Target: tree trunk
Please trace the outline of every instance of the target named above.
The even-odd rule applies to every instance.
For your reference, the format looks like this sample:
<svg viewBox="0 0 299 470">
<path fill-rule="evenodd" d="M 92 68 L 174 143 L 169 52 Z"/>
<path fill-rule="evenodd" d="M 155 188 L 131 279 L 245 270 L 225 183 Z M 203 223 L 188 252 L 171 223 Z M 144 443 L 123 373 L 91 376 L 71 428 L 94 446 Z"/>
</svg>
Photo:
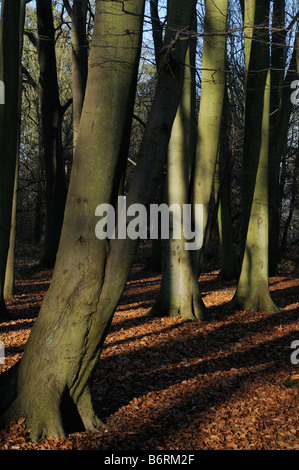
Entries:
<svg viewBox="0 0 299 470">
<path fill-rule="evenodd" d="M 20 133 L 20 118 L 17 127 L 17 134 L 16 138 L 17 150 L 15 170 L 14 185 L 12 206 L 11 223 L 9 246 L 5 275 L 4 294 L 4 300 L 12 300 L 14 296 L 15 272 L 15 248 L 16 226 L 17 200 L 18 190 L 19 157 Z M 21 115 L 22 91 L 22 87 L 21 56 L 23 48 L 23 35 L 25 19 L 25 12 L 26 8 L 24 0 L 22 0 L 20 6 L 20 27 L 19 31 L 20 49 L 19 83 L 19 85 L 18 117 Z"/>
<path fill-rule="evenodd" d="M 24 2 L 17 0 L 2 1 L 1 22 L 0 67 L 0 80 L 4 83 L 5 89 L 5 104 L 0 105 L 0 199 L 0 316 L 6 315 L 7 311 L 4 299 L 4 288 L 7 259 L 11 229 L 12 206 L 18 146 L 19 138 L 18 138 L 20 114 L 19 113 L 20 107 L 19 100 L 20 96 L 18 92 L 20 85 L 20 71 L 22 27 L 21 12 L 24 11 Z"/>
<path fill-rule="evenodd" d="M 18 163 L 18 156 L 17 159 L 15 172 L 15 176 L 13 198 L 12 209 L 10 234 L 9 247 L 7 258 L 6 269 L 5 273 L 4 294 L 4 301 L 13 299 L 14 295 L 15 275 L 15 248 L 16 226 L 16 215 L 17 207 L 18 173 L 19 166 Z"/>
<path fill-rule="evenodd" d="M 39 83 L 42 121 L 43 151 L 45 165 L 46 185 L 46 218 L 45 241 L 45 251 L 43 256 L 42 263 L 47 266 L 53 266 L 55 262 L 61 231 L 64 213 L 66 194 L 66 183 L 65 170 L 61 138 L 61 108 L 59 96 L 55 50 L 55 34 L 53 21 L 52 4 L 51 0 L 37 0 L 37 17 L 39 41 L 39 60 L 40 74 Z"/>
<path fill-rule="evenodd" d="M 202 66 L 201 93 L 198 121 L 198 129 L 196 155 L 193 184 L 193 196 L 194 204 L 203 204 L 203 229 L 205 233 L 207 225 L 209 210 L 209 206 L 212 190 L 219 145 L 222 112 L 226 77 L 225 69 L 226 53 L 226 39 L 225 35 L 227 19 L 228 0 L 222 0 L 216 3 L 210 0 L 206 0 L 206 5 L 204 29 L 205 37 L 204 35 Z M 198 275 L 200 271 L 199 262 L 201 258 L 199 249 L 196 257 L 197 269 Z"/>
<path fill-rule="evenodd" d="M 195 87 L 195 52 L 196 44 L 194 40 L 190 40 L 187 63 L 185 70 L 184 86 L 181 100 L 173 126 L 168 151 L 168 158 L 164 200 L 170 209 L 173 204 L 180 209 L 178 213 L 174 212 L 170 225 L 170 233 L 168 238 L 161 241 L 162 247 L 161 257 L 162 263 L 162 282 L 158 300 L 148 314 L 150 316 L 180 316 L 187 319 L 207 319 L 207 313 L 200 295 L 197 276 L 194 272 L 192 251 L 185 249 L 186 239 L 184 235 L 183 216 L 183 204 L 190 204 L 189 190 L 191 169 L 193 165 L 195 148 Z M 175 239 L 175 225 L 179 227 L 180 238 Z"/>
<path fill-rule="evenodd" d="M 2 422 L 7 423 L 24 415 L 33 439 L 43 436 L 64 436 L 66 420 L 61 411 L 61 397 L 68 398 L 75 406 L 86 429 L 92 429 L 100 423 L 92 407 L 89 387 L 92 373 L 111 323 L 115 309 L 126 282 L 136 249 L 137 241 L 129 239 L 98 240 L 95 236 L 95 208 L 102 203 L 112 202 L 117 196 L 119 184 L 118 166 L 123 155 L 122 146 L 133 111 L 144 4 L 142 0 L 130 0 L 123 2 L 109 2 L 98 0 L 96 4 L 96 15 L 85 100 L 82 113 L 59 250 L 51 284 L 25 349 L 24 355 L 19 366 L 15 368 L 18 377 L 12 372 L 4 385 L 11 395 L 3 394 L 7 401 L 0 404 L 6 409 L 10 400 L 10 406 L 3 415 Z M 142 205 L 151 200 L 163 168 L 171 128 L 182 87 L 182 63 L 186 49 L 186 41 L 178 42 L 176 52 L 166 49 L 165 66 L 160 78 L 152 109 L 142 143 L 137 171 L 128 196 L 128 203 L 139 201 Z M 171 2 L 168 22 L 189 25 L 190 13 L 189 4 L 182 14 L 177 2 Z M 168 33 L 167 41 L 171 43 L 172 33 Z M 13 385 L 17 382 L 18 388 L 12 393 Z M 194 8 L 195 0 L 187 2 Z"/>
<path fill-rule="evenodd" d="M 255 12 L 255 20 L 248 67 L 245 112 L 245 124 L 243 154 L 243 215 L 242 227 L 243 231 L 242 262 L 241 272 L 236 292 L 230 304 L 232 307 L 251 311 L 264 310 L 271 312 L 278 311 L 270 296 L 268 278 L 268 159 L 269 133 L 270 87 L 269 54 L 267 43 L 269 36 L 268 24 L 269 0 L 260 0 L 256 3 Z"/>
<path fill-rule="evenodd" d="M 79 126 L 83 105 L 87 80 L 88 66 L 88 45 L 86 33 L 87 0 L 74 0 L 72 8 L 67 0 L 63 1 L 71 18 L 72 24 L 71 38 L 72 48 L 72 80 L 73 102 L 73 148 L 75 149 Z"/>
</svg>

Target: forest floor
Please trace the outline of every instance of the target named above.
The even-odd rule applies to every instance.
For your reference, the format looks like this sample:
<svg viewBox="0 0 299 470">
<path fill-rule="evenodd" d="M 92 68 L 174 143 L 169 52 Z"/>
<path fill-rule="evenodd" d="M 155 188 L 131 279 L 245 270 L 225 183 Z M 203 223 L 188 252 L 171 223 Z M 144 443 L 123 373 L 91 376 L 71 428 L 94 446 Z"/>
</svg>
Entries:
<svg viewBox="0 0 299 470">
<path fill-rule="evenodd" d="M 31 442 L 23 419 L 0 432 L 0 450 L 107 450 L 111 451 L 134 450 L 156 451 L 187 450 L 299 450 L 298 404 L 299 386 L 287 386 L 291 380 L 299 379 L 299 364 L 292 364 L 292 341 L 299 341 L 299 274 L 284 271 L 269 280 L 272 298 L 281 309 L 281 313 L 269 314 L 263 312 L 251 313 L 242 311 L 226 314 L 224 307 L 233 295 L 237 283 L 220 281 L 216 269 L 202 274 L 199 281 L 203 299 L 213 318 L 208 322 L 194 322 L 176 318 L 149 319 L 144 315 L 153 304 L 158 294 L 161 277 L 135 265 L 114 317 L 94 378 L 92 389 L 95 409 L 107 427 L 97 432 L 76 432 L 63 439 L 50 438 L 36 442 Z M 25 344 L 51 279 L 52 272 L 39 267 L 35 260 L 24 256 L 18 260 L 18 274 L 14 300 L 8 303 L 11 320 L 0 323 L 0 338 L 5 344 L 5 363 L 0 366 L 1 373 L 21 358 Z"/>
</svg>

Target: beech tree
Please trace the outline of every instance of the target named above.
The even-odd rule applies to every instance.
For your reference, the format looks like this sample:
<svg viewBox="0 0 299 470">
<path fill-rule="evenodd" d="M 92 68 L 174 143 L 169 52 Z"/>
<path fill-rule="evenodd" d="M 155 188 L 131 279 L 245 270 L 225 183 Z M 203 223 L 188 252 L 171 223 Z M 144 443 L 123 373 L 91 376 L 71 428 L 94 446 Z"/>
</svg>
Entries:
<svg viewBox="0 0 299 470">
<path fill-rule="evenodd" d="M 206 0 L 202 63 L 201 92 L 198 122 L 198 130 L 195 163 L 193 181 L 193 196 L 194 204 L 203 204 L 203 229 L 205 234 L 207 226 L 209 210 L 209 206 L 215 174 L 216 162 L 219 149 L 221 130 L 221 123 L 225 89 L 226 75 L 225 71 L 226 55 L 226 37 L 228 2 L 224 0 L 217 2 Z M 196 255 L 196 269 L 199 276 L 203 261 L 203 250 L 199 250 Z"/>
<path fill-rule="evenodd" d="M 67 420 L 62 409 L 66 402 L 74 404 L 85 429 L 93 429 L 101 423 L 93 411 L 89 389 L 92 372 L 97 361 L 117 304 L 126 282 L 135 253 L 137 241 L 129 239 L 98 240 L 95 236 L 95 209 L 98 204 L 116 201 L 119 183 L 123 141 L 127 142 L 127 133 L 133 111 L 144 8 L 144 0 L 113 1 L 97 0 L 93 38 L 90 56 L 88 78 L 71 176 L 62 233 L 52 281 L 20 362 L 1 377 L 2 414 L 1 423 L 8 423 L 24 415 L 33 440 L 43 436 L 65 436 Z M 195 4 L 195 0 L 190 0 L 183 5 L 178 1 L 169 2 L 165 45 L 164 66 L 161 71 L 152 108 L 141 144 L 139 162 L 134 180 L 128 195 L 128 204 L 137 201 L 144 204 L 151 200 L 155 191 L 155 185 L 161 176 L 172 125 L 178 105 L 183 85 L 183 67 L 186 51 L 186 41 L 180 41 L 180 37 L 173 38 L 173 28 L 186 29 L 190 23 Z"/>
<path fill-rule="evenodd" d="M 268 44 L 269 38 L 269 0 L 259 0 L 253 5 L 250 0 L 245 3 L 245 9 L 250 18 L 246 28 L 250 29 L 247 39 L 249 43 L 246 49 L 246 88 L 245 111 L 245 123 L 243 153 L 243 176 L 242 189 L 243 201 L 242 224 L 241 251 L 242 267 L 236 292 L 230 305 L 241 309 L 256 311 L 261 309 L 270 312 L 278 311 L 270 296 L 269 287 L 268 252 L 269 231 L 268 218 L 269 199 L 268 195 L 269 141 L 270 89 L 270 69 Z"/>
<path fill-rule="evenodd" d="M 139 237 L 128 234 L 129 226 L 138 224 L 134 218 L 136 203 L 145 207 L 154 202 L 160 188 L 164 188 L 164 202 L 170 207 L 175 203 L 180 209 L 180 217 L 171 221 L 169 239 L 163 240 L 161 255 L 163 265 L 160 295 L 149 315 L 179 315 L 187 319 L 205 320 L 210 317 L 200 295 L 198 281 L 204 250 L 187 250 L 185 244 L 193 241 L 184 233 L 183 206 L 192 207 L 192 229 L 198 221 L 195 209 L 198 204 L 204 207 L 203 231 L 210 232 L 209 218 L 217 219 L 218 204 L 220 243 L 227 237 L 231 240 L 231 226 L 225 223 L 225 205 L 230 199 L 230 179 L 224 175 L 229 155 L 226 148 L 230 123 L 227 114 L 241 84 L 227 86 L 226 70 L 228 26 L 228 0 L 205 0 L 205 19 L 202 34 L 195 24 L 197 0 L 167 0 L 167 14 L 162 24 L 158 16 L 158 1 L 150 1 L 157 69 L 156 86 L 136 159 L 137 164 L 126 194 L 127 217 L 124 236 L 96 236 L 97 206 L 104 204 L 118 210 L 118 195 L 123 193 L 130 142 L 134 112 L 145 16 L 145 0 L 96 0 L 92 41 L 88 46 L 90 53 L 87 61 L 86 16 L 88 1 L 63 1 L 72 22 L 71 48 L 73 81 L 73 160 L 68 191 L 66 195 L 64 162 L 61 151 L 61 119 L 67 105 L 61 107 L 57 75 L 52 4 L 49 0 L 37 0 L 39 46 L 39 83 L 33 87 L 40 90 L 43 140 L 47 168 L 48 198 L 52 205 L 54 234 L 49 237 L 51 252 L 48 259 L 54 266 L 52 280 L 20 361 L 0 376 L 0 422 L 3 427 L 24 417 L 33 440 L 49 436 L 62 437 L 79 429 L 94 430 L 103 425 L 93 408 L 90 387 L 94 369 L 101 366 L 101 351 L 136 255 Z M 269 294 L 269 222 L 275 211 L 268 207 L 271 191 L 269 165 L 271 160 L 277 182 L 282 145 L 273 145 L 271 124 L 287 126 L 287 114 L 282 109 L 286 89 L 291 80 L 295 53 L 284 79 L 275 73 L 281 59 L 281 46 L 270 64 L 269 0 L 245 0 L 243 11 L 245 39 L 244 56 L 244 122 L 242 194 L 241 272 L 231 306 L 252 311 L 263 309 L 273 313 L 278 311 Z M 8 106 L 0 105 L 0 163 L 8 166 L 0 175 L 1 256 L 7 256 L 10 223 L 17 140 L 6 136 L 7 125 L 16 119 L 17 101 L 15 96 Z M 19 51 L 20 3 L 15 0 L 2 1 L 3 12 L 1 33 L 6 28 L 11 50 L 17 51 L 10 68 L 15 89 L 18 84 Z M 197 61 L 194 49 L 196 36 L 202 37 L 202 60 L 200 70 L 200 95 L 196 96 Z M 281 101 L 271 90 L 271 74 L 281 94 Z M 9 61 L 1 46 L 0 66 Z M 216 192 L 216 203 L 212 214 L 210 203 Z M 117 219 L 115 233 L 124 228 Z M 172 236 L 179 225 L 181 238 Z M 275 120 L 270 117 L 272 108 L 277 111 Z M 275 5 L 282 9 L 282 1 L 275 0 Z M 4 268 L 1 257 L 1 282 Z M 26 79 L 33 82 L 27 70 Z M 237 120 L 241 112 L 234 110 Z M 282 17 L 277 24 L 283 27 Z M 8 200 L 9 212 L 4 205 Z"/>
<path fill-rule="evenodd" d="M 167 178 L 165 188 L 165 199 L 170 207 L 176 203 L 180 209 L 180 215 L 174 213 L 170 238 L 164 242 L 162 253 L 163 266 L 162 273 L 162 282 L 158 300 L 148 315 L 156 316 L 169 315 L 173 316 L 178 315 L 184 318 L 201 320 L 208 319 L 208 314 L 200 295 L 198 281 L 201 248 L 197 247 L 194 251 L 186 251 L 183 221 L 183 206 L 190 203 L 193 208 L 193 227 L 200 226 L 204 233 L 207 224 L 209 205 L 214 177 L 220 139 L 220 131 L 225 85 L 225 70 L 226 39 L 225 34 L 226 28 L 228 1 L 216 3 L 208 0 L 205 3 L 205 12 L 200 105 L 196 134 L 195 93 L 195 67 L 194 44 L 190 44 L 189 55 L 190 59 L 185 68 L 185 83 L 181 101 L 174 124 L 168 152 Z M 181 238 L 175 239 L 174 232 L 174 224 L 180 224 L 181 232 Z M 198 211 L 198 205 L 204 208 L 202 215 Z M 195 36 L 197 23 L 193 23 Z"/>
</svg>

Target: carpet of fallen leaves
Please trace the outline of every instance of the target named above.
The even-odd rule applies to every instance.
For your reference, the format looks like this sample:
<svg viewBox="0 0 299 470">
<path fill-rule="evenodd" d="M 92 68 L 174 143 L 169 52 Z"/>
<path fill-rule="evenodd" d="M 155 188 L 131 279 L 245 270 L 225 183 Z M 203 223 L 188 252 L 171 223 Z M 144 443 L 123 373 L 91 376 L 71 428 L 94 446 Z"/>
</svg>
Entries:
<svg viewBox="0 0 299 470">
<path fill-rule="evenodd" d="M 107 427 L 96 432 L 76 432 L 63 439 L 48 438 L 37 442 L 31 442 L 23 419 L 0 432 L 0 449 L 41 450 L 161 450 L 299 450 L 298 403 L 298 386 L 286 387 L 286 380 L 298 380 L 299 366 L 291 362 L 292 342 L 299 341 L 299 275 L 284 272 L 269 280 L 272 298 L 281 309 L 281 313 L 271 314 L 263 312 L 251 313 L 243 311 L 227 314 L 224 307 L 233 295 L 236 283 L 219 281 L 217 270 L 205 273 L 200 276 L 200 288 L 204 302 L 211 312 L 212 320 L 208 322 L 194 322 L 176 318 L 149 319 L 144 315 L 153 304 L 159 291 L 160 275 L 151 273 L 136 265 L 133 270 L 114 317 L 113 323 L 94 377 L 92 389 L 95 409 Z M 34 261 L 22 258 L 19 262 L 14 300 L 8 303 L 11 320 L 0 323 L 0 338 L 5 344 L 5 364 L 0 365 L 1 373 L 21 358 L 25 344 L 51 279 L 52 271 L 40 268 Z"/>
</svg>

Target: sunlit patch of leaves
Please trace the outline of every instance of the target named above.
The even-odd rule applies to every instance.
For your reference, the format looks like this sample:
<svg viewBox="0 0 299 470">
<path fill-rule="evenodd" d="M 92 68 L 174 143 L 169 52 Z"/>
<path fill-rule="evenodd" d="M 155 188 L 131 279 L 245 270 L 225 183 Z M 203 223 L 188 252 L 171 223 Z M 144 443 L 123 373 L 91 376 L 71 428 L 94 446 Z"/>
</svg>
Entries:
<svg viewBox="0 0 299 470">
<path fill-rule="evenodd" d="M 284 310 L 279 314 L 239 311 L 228 315 L 222 307 L 233 297 L 235 282 L 224 283 L 218 279 L 218 270 L 203 274 L 200 278 L 200 287 L 203 299 L 211 313 L 212 321 L 203 323 L 188 321 L 178 318 L 150 318 L 143 316 L 153 304 L 158 295 L 161 277 L 148 272 L 135 265 L 114 317 L 110 332 L 106 339 L 101 357 L 94 375 L 92 390 L 95 409 L 107 427 L 96 432 L 80 432 L 69 435 L 66 439 L 48 438 L 38 442 L 31 442 L 24 418 L 0 432 L 0 449 L 21 450 L 75 449 L 136 450 L 299 450 L 298 413 L 298 367 L 291 362 L 291 342 L 299 339 L 299 279 L 291 273 L 269 279 L 271 294 L 277 305 Z M 32 265 L 17 281 L 15 299 L 8 304 L 11 319 L 0 324 L 0 339 L 5 342 L 6 360 L 0 371 L 8 369 L 21 357 L 32 326 L 51 279 L 51 272 Z"/>
</svg>

